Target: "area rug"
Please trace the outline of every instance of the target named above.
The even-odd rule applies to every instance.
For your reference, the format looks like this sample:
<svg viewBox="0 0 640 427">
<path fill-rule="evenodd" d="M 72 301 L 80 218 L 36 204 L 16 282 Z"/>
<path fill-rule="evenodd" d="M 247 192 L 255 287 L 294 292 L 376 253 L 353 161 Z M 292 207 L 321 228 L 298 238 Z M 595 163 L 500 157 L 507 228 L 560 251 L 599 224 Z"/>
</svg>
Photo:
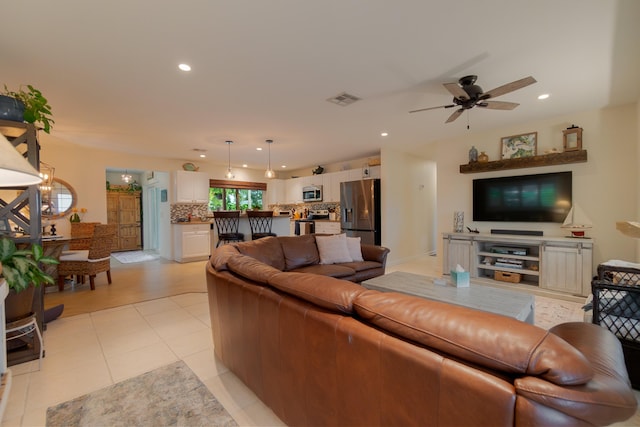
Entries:
<svg viewBox="0 0 640 427">
<path fill-rule="evenodd" d="M 166 366 L 49 408 L 46 417 L 46 426 L 176 426 L 237 426 L 236 422 L 183 361 L 179 361 Z"/>
<path fill-rule="evenodd" d="M 151 261 L 157 259 L 158 257 L 157 255 L 141 251 L 133 251 L 129 252 L 124 252 L 112 253 L 112 256 L 122 263 L 136 263 L 140 262 Z"/>
</svg>

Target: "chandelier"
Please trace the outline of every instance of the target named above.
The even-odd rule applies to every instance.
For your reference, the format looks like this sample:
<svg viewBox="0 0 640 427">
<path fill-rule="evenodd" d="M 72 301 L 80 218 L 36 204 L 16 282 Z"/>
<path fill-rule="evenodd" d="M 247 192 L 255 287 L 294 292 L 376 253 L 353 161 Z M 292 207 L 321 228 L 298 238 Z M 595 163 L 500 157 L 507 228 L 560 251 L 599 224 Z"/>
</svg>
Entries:
<svg viewBox="0 0 640 427">
<path fill-rule="evenodd" d="M 127 184 L 133 181 L 133 178 L 131 174 L 130 173 L 129 175 L 127 170 L 125 170 L 125 173 L 121 175 L 122 180 Z"/>
<path fill-rule="evenodd" d="M 54 174 L 55 168 L 48 164 L 40 161 L 39 175 L 42 180 L 41 184 L 39 186 L 40 192 L 49 192 L 52 190 Z"/>
</svg>

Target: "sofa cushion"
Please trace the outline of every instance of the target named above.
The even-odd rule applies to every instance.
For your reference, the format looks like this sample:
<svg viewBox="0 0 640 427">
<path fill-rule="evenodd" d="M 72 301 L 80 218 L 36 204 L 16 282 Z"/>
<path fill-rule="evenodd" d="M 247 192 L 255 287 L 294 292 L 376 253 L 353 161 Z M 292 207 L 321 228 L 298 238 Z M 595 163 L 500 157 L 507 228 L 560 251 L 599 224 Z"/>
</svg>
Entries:
<svg viewBox="0 0 640 427">
<path fill-rule="evenodd" d="M 331 277 L 342 278 L 354 275 L 357 271 L 353 268 L 342 264 L 315 264 L 292 270 L 295 272 L 317 274 Z"/>
<path fill-rule="evenodd" d="M 275 274 L 269 278 L 268 283 L 272 286 L 282 291 L 295 296 L 319 306 L 331 310 L 349 314 L 353 314 L 353 301 L 357 295 L 367 290 L 356 284 L 346 281 L 329 277 L 325 277 L 313 274 L 309 274 L 290 272 Z"/>
<path fill-rule="evenodd" d="M 318 250 L 321 264 L 333 264 L 353 261 L 347 245 L 346 234 L 323 236 L 319 235 L 315 236 L 316 243 Z"/>
<path fill-rule="evenodd" d="M 582 353 L 559 337 L 535 326 L 507 317 L 403 294 L 367 291 L 358 295 L 353 303 L 356 313 L 376 326 L 413 341 L 475 363 L 505 372 L 539 376 L 558 385 L 573 385 L 584 384 L 593 377 L 593 368 Z"/>
<path fill-rule="evenodd" d="M 285 264 L 285 270 L 288 271 L 308 265 L 319 263 L 319 256 L 314 236 L 310 234 L 306 235 L 300 236 L 281 236 L 277 238 L 281 245 L 284 256 Z"/>
<path fill-rule="evenodd" d="M 254 258 L 281 271 L 285 270 L 285 264 L 284 255 L 281 244 L 277 238 L 272 236 L 250 241 L 234 244 L 240 253 Z"/>
<path fill-rule="evenodd" d="M 362 271 L 379 268 L 383 267 L 381 263 L 373 261 L 365 261 L 357 262 L 353 261 L 355 262 L 351 262 L 336 264 L 336 266 L 340 266 L 345 267 L 352 269 L 357 272 Z"/>
<path fill-rule="evenodd" d="M 227 262 L 230 257 L 239 254 L 239 251 L 232 245 L 225 245 L 218 248 L 212 253 L 210 260 L 211 265 L 215 268 L 216 271 L 222 271 L 227 270 Z"/>
<path fill-rule="evenodd" d="M 276 274 L 281 273 L 281 271 L 249 256 L 237 254 L 237 255 L 230 257 L 227 262 L 227 266 L 229 270 L 243 277 L 256 282 L 266 284 L 268 283 L 268 279 Z"/>
<path fill-rule="evenodd" d="M 347 237 L 347 247 L 350 255 L 353 261 L 358 262 L 363 261 L 363 258 L 361 246 L 361 237 Z"/>
</svg>

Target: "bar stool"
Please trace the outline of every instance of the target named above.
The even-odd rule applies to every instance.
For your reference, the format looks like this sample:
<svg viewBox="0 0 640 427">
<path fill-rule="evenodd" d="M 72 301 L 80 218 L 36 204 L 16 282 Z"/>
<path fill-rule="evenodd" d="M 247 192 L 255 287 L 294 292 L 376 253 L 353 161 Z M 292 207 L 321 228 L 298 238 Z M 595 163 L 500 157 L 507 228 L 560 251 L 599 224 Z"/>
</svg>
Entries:
<svg viewBox="0 0 640 427">
<path fill-rule="evenodd" d="M 215 246 L 218 247 L 221 242 L 244 241 L 244 234 L 238 232 L 240 211 L 214 211 L 213 215 L 218 235 L 218 241 Z"/>
<path fill-rule="evenodd" d="M 270 236 L 277 236 L 276 234 L 271 232 L 273 215 L 273 211 L 247 211 L 247 215 L 249 222 L 251 230 L 252 236 L 252 240 Z"/>
<path fill-rule="evenodd" d="M 6 342 L 31 335 L 35 346 L 35 338 L 39 339 L 39 346 L 40 350 L 39 355 L 39 370 L 41 369 L 41 365 L 44 352 L 44 345 L 42 336 L 37 323 L 36 314 L 32 313 L 31 315 L 23 319 L 11 322 L 6 324 Z"/>
</svg>

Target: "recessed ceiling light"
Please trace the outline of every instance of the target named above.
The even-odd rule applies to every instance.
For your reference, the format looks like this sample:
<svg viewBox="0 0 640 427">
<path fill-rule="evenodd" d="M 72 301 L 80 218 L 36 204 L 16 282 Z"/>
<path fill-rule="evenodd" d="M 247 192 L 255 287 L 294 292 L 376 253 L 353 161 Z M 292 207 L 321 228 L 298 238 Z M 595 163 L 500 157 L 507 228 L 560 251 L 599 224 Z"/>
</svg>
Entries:
<svg viewBox="0 0 640 427">
<path fill-rule="evenodd" d="M 261 147 L 257 147 L 256 150 L 258 151 L 262 151 L 262 148 Z"/>
<path fill-rule="evenodd" d="M 202 158 L 206 158 L 206 155 L 204 154 L 200 154 L 199 157 Z"/>
<path fill-rule="evenodd" d="M 286 165 L 282 165 L 281 168 L 286 168 L 287 166 Z"/>
<path fill-rule="evenodd" d="M 383 132 L 382 131 L 381 136 L 384 137 L 388 136 L 388 133 L 387 132 Z"/>
<path fill-rule="evenodd" d="M 243 168 L 247 168 L 249 166 L 247 164 L 243 164 L 242 166 Z"/>
<path fill-rule="evenodd" d="M 182 63 L 178 65 L 178 68 L 183 71 L 191 71 L 191 67 L 188 64 Z"/>
<path fill-rule="evenodd" d="M 549 98 L 550 95 L 548 94 L 542 94 L 538 96 L 539 101 L 540 100 L 543 100 Z"/>
</svg>

